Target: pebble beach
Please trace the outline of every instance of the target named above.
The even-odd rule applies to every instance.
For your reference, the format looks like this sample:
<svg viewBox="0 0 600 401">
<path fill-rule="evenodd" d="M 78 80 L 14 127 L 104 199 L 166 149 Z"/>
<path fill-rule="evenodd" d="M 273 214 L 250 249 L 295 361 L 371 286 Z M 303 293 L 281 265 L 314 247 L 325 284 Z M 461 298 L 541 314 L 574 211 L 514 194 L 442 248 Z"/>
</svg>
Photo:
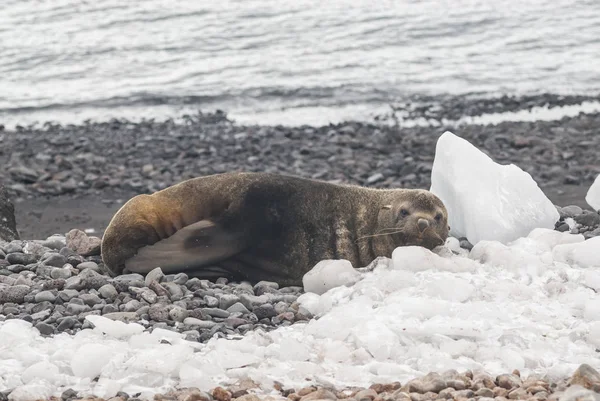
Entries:
<svg viewBox="0 0 600 401">
<path fill-rule="evenodd" d="M 21 320 L 27 322 L 44 337 L 77 333 L 95 326 L 87 316 L 102 316 L 113 321 L 140 324 L 146 331 L 167 330 L 181 334 L 185 340 L 202 344 L 214 338 L 235 338 L 256 330 L 267 331 L 315 320 L 313 314 L 297 302 L 303 287 L 279 287 L 275 282 L 239 283 L 222 278 L 213 282 L 189 277 L 185 274 L 165 275 L 158 268 L 145 277 L 137 274 L 109 277 L 100 258 L 100 239 L 105 226 L 123 201 L 136 194 L 154 192 L 187 178 L 228 171 L 267 171 L 376 187 L 428 188 L 436 141 L 447 126 L 440 124 L 427 127 L 403 127 L 382 117 L 379 122 L 350 122 L 318 127 L 252 126 L 236 124 L 221 111 L 185 116 L 180 120 L 134 122 L 119 120 L 72 125 L 45 124 L 0 131 L 0 160 L 6 167 L 0 174 L 7 196 L 13 201 L 20 238 L 0 243 L 0 321 Z M 584 203 L 584 193 L 600 171 L 598 158 L 600 114 L 582 114 L 553 121 L 519 122 L 451 127 L 499 163 L 515 163 L 530 174 L 558 208 L 561 217 L 554 230 L 591 237 L 600 236 L 600 215 Z M 247 380 L 227 388 L 183 388 L 155 395 L 156 400 L 231 400 L 288 399 L 294 401 L 325 399 L 422 401 L 443 399 L 466 400 L 580 400 L 595 399 L 600 385 L 600 375 L 591 367 L 584 364 L 561 382 L 541 377 L 522 377 L 518 370 L 494 376 L 487 373 L 455 370 L 434 372 L 407 382 L 373 383 L 370 387 L 341 389 L 324 386 L 288 388 L 285 383 L 278 383 L 266 390 Z M 465 107 L 465 114 L 477 115 L 490 110 L 487 103 L 478 111 L 476 102 L 466 108 L 464 99 L 446 106 L 448 117 L 438 110 L 433 118 L 438 121 L 455 116 L 457 107 Z M 532 108 L 537 102 L 528 99 L 515 106 L 515 98 L 497 102 L 495 112 Z M 537 103 L 557 107 L 570 101 L 560 97 L 538 98 Z M 27 399 L 26 394 L 13 394 L 10 386 L 2 389 L 2 399 Z M 86 398 L 67 388 L 61 396 L 64 401 Z M 134 400 L 140 395 L 120 392 L 111 401 Z M 67 202 L 78 205 L 62 216 L 58 204 Z M 39 210 L 26 205 L 44 205 L 46 225 Z M 468 251 L 473 246 L 461 238 L 460 247 Z M 430 114 L 429 107 L 411 113 Z"/>
</svg>

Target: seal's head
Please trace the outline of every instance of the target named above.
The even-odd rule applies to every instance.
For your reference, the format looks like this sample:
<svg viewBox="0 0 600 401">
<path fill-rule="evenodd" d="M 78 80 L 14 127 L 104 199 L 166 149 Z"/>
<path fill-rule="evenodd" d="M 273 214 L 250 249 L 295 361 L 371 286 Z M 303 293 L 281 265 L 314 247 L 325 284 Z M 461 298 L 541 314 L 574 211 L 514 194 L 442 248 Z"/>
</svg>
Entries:
<svg viewBox="0 0 600 401">
<path fill-rule="evenodd" d="M 409 189 L 395 191 L 389 201 L 383 205 L 379 215 L 379 228 L 382 233 L 388 233 L 396 244 L 407 246 L 413 245 L 422 246 L 430 250 L 445 243 L 449 233 L 448 218 L 448 212 L 441 199 L 429 191 L 420 189 Z"/>
</svg>

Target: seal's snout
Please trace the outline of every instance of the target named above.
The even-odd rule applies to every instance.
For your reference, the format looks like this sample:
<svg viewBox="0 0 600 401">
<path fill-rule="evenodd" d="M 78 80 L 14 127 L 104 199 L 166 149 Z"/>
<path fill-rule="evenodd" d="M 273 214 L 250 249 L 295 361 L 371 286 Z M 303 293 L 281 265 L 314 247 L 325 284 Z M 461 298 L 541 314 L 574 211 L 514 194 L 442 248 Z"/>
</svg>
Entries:
<svg viewBox="0 0 600 401">
<path fill-rule="evenodd" d="M 429 226 L 429 221 L 423 218 L 419 218 L 417 222 L 417 224 L 418 228 L 421 233 L 425 231 Z"/>
</svg>

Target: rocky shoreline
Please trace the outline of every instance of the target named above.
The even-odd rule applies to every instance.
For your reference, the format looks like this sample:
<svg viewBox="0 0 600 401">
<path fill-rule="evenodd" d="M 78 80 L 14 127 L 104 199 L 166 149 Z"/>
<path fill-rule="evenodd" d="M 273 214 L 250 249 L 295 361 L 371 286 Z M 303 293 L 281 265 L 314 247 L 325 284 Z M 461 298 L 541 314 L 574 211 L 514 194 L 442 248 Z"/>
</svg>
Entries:
<svg viewBox="0 0 600 401">
<path fill-rule="evenodd" d="M 600 214 L 586 206 L 582 196 L 600 171 L 598 158 L 600 114 L 588 114 L 556 121 L 479 126 L 406 128 L 357 122 L 319 127 L 284 127 L 238 126 L 222 112 L 185 117 L 183 122 L 150 120 L 137 123 L 117 120 L 73 126 L 46 124 L 41 128 L 25 127 L 9 132 L 0 130 L 0 160 L 6 167 L 0 174 L 9 199 L 14 199 L 19 230 L 23 215 L 37 213 L 20 208 L 24 203 L 46 199 L 49 204 L 79 199 L 81 211 L 90 207 L 86 200 L 113 205 L 100 216 L 108 221 L 120 202 L 135 194 L 155 191 L 187 178 L 227 171 L 268 171 L 376 187 L 409 187 L 428 188 L 437 137 L 448 127 L 501 163 L 514 163 L 529 172 L 558 207 L 561 218 L 554 229 L 582 234 L 587 238 L 600 235 Z M 299 287 L 280 288 L 276 283 L 238 283 L 222 278 L 212 282 L 188 277 L 184 274 L 164 275 L 158 268 L 146 277 L 134 274 L 112 278 L 107 274 L 99 254 L 99 241 L 104 226 L 100 218 L 98 233 L 87 235 L 74 213 L 62 226 L 69 229 L 46 232 L 31 219 L 25 236 L 9 230 L 5 241 L 0 241 L 0 320 L 21 319 L 32 323 L 43 336 L 65 333 L 73 334 L 92 326 L 86 315 L 100 315 L 115 321 L 135 322 L 150 330 L 158 328 L 182 332 L 189 341 L 205 342 L 214 337 L 238 336 L 259 328 L 267 330 L 313 319 L 312 315 L 295 301 L 304 291 Z M 296 401 L 348 399 L 352 401 L 396 401 L 523 399 L 535 401 L 594 399 L 593 391 L 600 391 L 599 374 L 584 364 L 569 382 L 555 383 L 539 378 L 521 378 L 517 372 L 493 378 L 483 373 L 437 372 L 408 383 L 375 384 L 370 388 L 341 391 L 325 388 L 287 389 L 282 386 L 272 394 L 254 394 L 250 383 L 248 388 L 184 389 L 157 396 L 156 400 L 250 401 L 281 399 Z M 580 203 L 560 202 L 561 195 L 574 189 Z M 111 401 L 136 400 L 136 395 L 120 394 Z M 61 400 L 78 400 L 77 393 L 66 391 Z M 0 394 L 0 401 L 10 395 L 10 389 Z M 468 249 L 470 244 L 463 240 L 461 246 Z"/>
<path fill-rule="evenodd" d="M 518 370 L 494 376 L 481 372 L 451 370 L 439 373 L 431 372 L 424 376 L 415 378 L 403 384 L 398 381 L 390 383 L 373 383 L 369 388 L 357 387 L 339 389 L 320 386 L 309 386 L 301 388 L 289 388 L 276 381 L 272 389 L 262 389 L 250 379 L 241 379 L 235 384 L 226 388 L 219 386 L 212 389 L 184 388 L 153 396 L 155 401 L 272 401 L 280 400 L 293 401 L 337 400 L 354 401 L 441 401 L 445 400 L 464 401 L 501 401 L 516 400 L 539 401 L 597 401 L 600 397 L 600 373 L 587 364 L 581 364 L 571 377 L 556 381 L 534 375 L 523 377 Z M 61 397 L 49 397 L 50 401 L 76 401 L 80 400 L 99 401 L 140 401 L 139 394 L 129 394 L 120 392 L 114 397 L 108 399 L 93 397 L 78 397 L 75 391 L 68 389 L 62 393 Z M 4 393 L 0 393 L 1 400 L 9 397 Z"/>
<path fill-rule="evenodd" d="M 600 171 L 596 149 L 600 148 L 600 138 L 596 133 L 600 123 L 600 113 L 583 114 L 554 121 L 506 122 L 495 125 L 478 125 L 411 127 L 383 123 L 349 122 L 318 127 L 306 126 L 299 127 L 242 125 L 230 120 L 224 112 L 183 116 L 180 120 L 155 121 L 150 119 L 137 122 L 118 120 L 70 125 L 46 123 L 41 126 L 19 127 L 12 131 L 0 130 L 0 162 L 5 167 L 0 173 L 0 178 L 14 202 L 20 227 L 29 235 L 34 232 L 43 238 L 57 232 L 65 232 L 72 228 L 81 228 L 87 222 L 100 233 L 120 204 L 135 194 L 153 192 L 188 178 L 229 171 L 267 171 L 375 187 L 428 188 L 437 139 L 447 128 L 468 140 L 499 163 L 515 163 L 530 174 L 556 205 L 574 204 L 586 208 L 584 194 Z M 461 109 L 464 115 L 509 111 L 543 105 L 550 107 L 572 104 L 594 98 L 541 95 L 521 98 L 506 97 L 488 100 L 461 98 L 451 98 L 426 106 L 409 105 L 411 117 L 444 118 L 456 116 Z M 66 216 L 58 210 L 62 203 L 69 203 L 70 216 Z"/>
</svg>

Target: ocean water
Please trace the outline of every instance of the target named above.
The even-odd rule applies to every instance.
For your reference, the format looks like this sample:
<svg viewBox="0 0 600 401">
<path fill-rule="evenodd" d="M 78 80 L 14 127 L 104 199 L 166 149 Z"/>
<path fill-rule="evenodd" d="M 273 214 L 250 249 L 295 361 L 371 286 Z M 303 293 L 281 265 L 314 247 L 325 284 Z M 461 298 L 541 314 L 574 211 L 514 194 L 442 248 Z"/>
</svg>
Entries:
<svg viewBox="0 0 600 401">
<path fill-rule="evenodd" d="M 348 117 L 358 118 L 389 110 L 389 103 L 409 100 L 420 95 L 440 96 L 470 94 L 486 96 L 548 92 L 567 94 L 598 94 L 600 90 L 600 0 L 407 0 L 385 1 L 340 0 L 326 1 L 298 0 L 288 2 L 260 0 L 233 1 L 133 0 L 126 1 L 106 0 L 3 0 L 0 15 L 0 124 L 54 120 L 68 122 L 115 117 L 175 117 L 184 112 L 224 110 L 241 120 L 272 123 L 325 121 Z"/>
</svg>

